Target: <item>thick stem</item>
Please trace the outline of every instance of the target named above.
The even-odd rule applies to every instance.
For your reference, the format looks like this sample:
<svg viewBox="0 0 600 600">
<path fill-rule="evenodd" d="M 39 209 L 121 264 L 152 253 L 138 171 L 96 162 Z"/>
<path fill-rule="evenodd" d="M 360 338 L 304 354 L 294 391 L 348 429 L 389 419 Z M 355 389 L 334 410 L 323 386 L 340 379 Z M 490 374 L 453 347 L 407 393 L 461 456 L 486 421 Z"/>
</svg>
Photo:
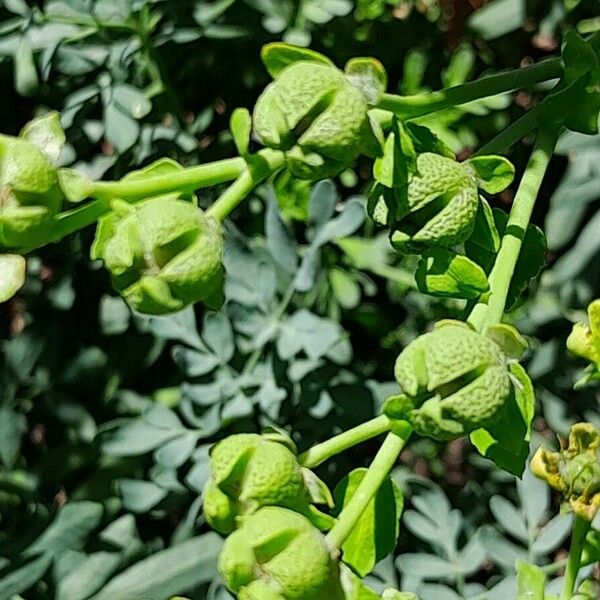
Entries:
<svg viewBox="0 0 600 600">
<path fill-rule="evenodd" d="M 413 118 L 433 112 L 495 95 L 529 87 L 542 82 L 560 77 L 563 72 L 562 58 L 554 58 L 526 67 L 483 77 L 477 80 L 438 91 L 407 96 L 384 94 L 378 104 L 378 108 L 390 111 L 400 116 Z"/>
<path fill-rule="evenodd" d="M 481 302 L 475 306 L 468 320 L 476 329 L 481 331 L 487 326 L 501 321 L 505 306 L 511 281 L 539 190 L 558 139 L 559 128 L 541 130 L 515 197 L 502 240 L 500 249 L 489 277 L 490 290 L 487 305 Z"/>
<path fill-rule="evenodd" d="M 166 175 L 152 176 L 143 179 L 123 180 L 108 182 L 103 181 L 95 182 L 90 196 L 97 198 L 117 198 L 128 201 L 151 197 L 175 191 L 188 192 L 233 180 L 246 170 L 246 162 L 241 156 L 196 166 L 173 172 Z"/>
<path fill-rule="evenodd" d="M 230 185 L 227 189 L 207 211 L 207 215 L 211 216 L 218 220 L 223 221 L 256 186 L 282 167 L 285 160 L 283 153 L 266 149 L 262 151 L 262 155 L 259 160 L 254 161 L 249 164 L 248 168 L 241 173 L 234 183 Z"/>
<path fill-rule="evenodd" d="M 538 124 L 538 117 L 539 109 L 537 107 L 528 111 L 482 147 L 475 152 L 475 156 L 482 156 L 492 154 L 501 154 L 505 152 L 513 146 L 517 142 L 537 128 Z"/>
<path fill-rule="evenodd" d="M 304 466 L 308 468 L 313 468 L 319 465 L 331 457 L 340 453 L 356 445 L 390 430 L 391 423 L 385 415 L 381 415 L 333 437 L 326 441 L 316 445 L 306 451 L 299 456 L 299 462 Z"/>
<path fill-rule="evenodd" d="M 394 433 L 389 433 L 351 499 L 342 510 L 336 523 L 326 536 L 326 540 L 331 547 L 339 549 L 352 531 L 356 523 L 380 487 L 392 468 L 411 433 L 407 433 L 405 437 L 401 437 Z"/>
<path fill-rule="evenodd" d="M 576 515 L 573 527 L 571 539 L 571 544 L 565 574 L 564 586 L 561 596 L 561 600 L 569 600 L 572 596 L 574 592 L 578 574 L 581 566 L 581 558 L 586 536 L 590 528 L 590 522 Z"/>
</svg>

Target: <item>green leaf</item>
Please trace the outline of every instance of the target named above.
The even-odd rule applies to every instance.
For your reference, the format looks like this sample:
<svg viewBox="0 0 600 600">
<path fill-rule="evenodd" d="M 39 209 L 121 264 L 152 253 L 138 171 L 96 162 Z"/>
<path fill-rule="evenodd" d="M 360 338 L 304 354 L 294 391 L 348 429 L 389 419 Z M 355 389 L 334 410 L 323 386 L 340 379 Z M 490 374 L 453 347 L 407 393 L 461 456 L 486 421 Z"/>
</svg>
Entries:
<svg viewBox="0 0 600 600">
<path fill-rule="evenodd" d="M 501 238 L 494 219 L 494 212 L 487 201 L 484 198 L 480 197 L 473 233 L 465 243 L 465 251 L 468 257 L 472 258 L 487 270 L 490 265 L 490 255 L 495 256 L 500 248 Z"/>
<path fill-rule="evenodd" d="M 306 61 L 315 62 L 333 67 L 335 66 L 328 58 L 321 54 L 309 49 L 281 42 L 275 42 L 264 45 L 261 51 L 261 58 L 267 70 L 274 79 L 288 66 L 297 61 Z"/>
<path fill-rule="evenodd" d="M 55 111 L 51 111 L 27 123 L 18 136 L 34 144 L 48 159 L 54 163 L 58 160 L 62 149 L 66 141 L 66 137 L 61 125 L 60 114 Z"/>
<path fill-rule="evenodd" d="M 21 447 L 21 437 L 27 429 L 27 423 L 24 415 L 18 413 L 8 406 L 0 406 L 0 460 L 8 469 L 12 469 L 19 455 Z"/>
<path fill-rule="evenodd" d="M 474 431 L 470 436 L 471 441 L 482 455 L 490 459 L 499 467 L 516 476 L 521 476 L 524 470 L 529 450 L 529 444 L 532 422 L 535 411 L 535 396 L 532 383 L 524 369 L 517 363 L 511 363 L 510 369 L 513 380 L 513 393 L 510 400 L 497 417 L 496 422 L 490 427 Z"/>
<path fill-rule="evenodd" d="M 190 539 L 175 546 L 158 552 L 140 561 L 113 578 L 92 600 L 114 600 L 118 598 L 143 598 L 149 600 L 161 600 L 179 592 L 197 587 L 201 584 L 212 580 L 216 571 L 217 556 L 222 544 L 221 537 L 214 533 L 208 533 Z"/>
<path fill-rule="evenodd" d="M 108 580 L 111 575 L 118 567 L 122 560 L 121 555 L 117 552 L 99 551 L 86 556 L 76 567 L 68 572 L 65 577 L 61 578 L 56 589 L 56 600 L 84 600 L 97 591 Z"/>
<path fill-rule="evenodd" d="M 245 108 L 236 108 L 231 115 L 230 124 L 230 128 L 236 148 L 240 156 L 245 157 L 249 156 L 249 147 L 252 128 L 252 122 L 250 112 Z"/>
<path fill-rule="evenodd" d="M 387 75 L 383 66 L 377 59 L 369 57 L 352 58 L 347 62 L 344 70 L 349 81 L 361 91 L 369 104 L 376 104 L 385 92 L 387 87 Z"/>
<path fill-rule="evenodd" d="M 486 274 L 480 266 L 465 256 L 443 249 L 434 249 L 420 259 L 415 275 L 415 279 L 418 287 L 421 292 L 432 296 L 441 297 L 459 298 L 471 300 L 477 298 L 489 290 L 489 286 Z"/>
<path fill-rule="evenodd" d="M 0 579 L 0 598 L 14 598 L 18 594 L 23 592 L 42 579 L 45 573 L 48 569 L 52 561 L 51 555 L 47 554 L 43 555 L 29 561 L 18 568 L 9 572 Z"/>
<path fill-rule="evenodd" d="M 150 482 L 130 479 L 121 479 L 118 483 L 119 491 L 125 508 L 135 513 L 143 513 L 147 512 L 153 508 L 162 500 L 166 497 L 167 491 Z"/>
<path fill-rule="evenodd" d="M 496 194 L 507 188 L 512 182 L 514 177 L 515 171 L 514 167 L 508 159 L 500 156 L 479 156 L 468 159 L 463 164 L 473 170 L 477 179 L 478 187 L 491 194 Z"/>
<path fill-rule="evenodd" d="M 527 18 L 527 11 L 526 0 L 494 0 L 485 6 L 474 12 L 469 19 L 468 23 L 470 28 L 486 40 L 490 40 L 498 38 L 523 27 Z"/>
<path fill-rule="evenodd" d="M 102 504 L 89 501 L 68 503 L 60 509 L 56 518 L 23 554 L 29 556 L 44 552 L 55 556 L 66 549 L 75 549 L 80 547 L 88 536 L 100 523 L 104 512 Z"/>
<path fill-rule="evenodd" d="M 546 578 L 545 574 L 540 567 L 526 562 L 522 560 L 516 560 L 517 582 L 517 600 L 544 600 L 545 582 Z"/>
<path fill-rule="evenodd" d="M 519 360 L 528 348 L 528 343 L 515 328 L 510 325 L 504 323 L 500 323 L 487 327 L 485 334 L 496 342 L 510 359 Z"/>
<path fill-rule="evenodd" d="M 37 92 L 39 84 L 35 63 L 34 62 L 32 48 L 27 35 L 22 35 L 14 57 L 14 86 L 17 92 L 21 95 L 27 97 L 33 96 Z"/>
<path fill-rule="evenodd" d="M 19 255 L 7 254 L 4 255 L 0 254 L 0 302 L 6 302 L 15 295 L 24 284 L 26 279 L 26 263 L 25 258 Z"/>
<path fill-rule="evenodd" d="M 389 554 L 395 547 L 399 531 L 399 521 L 403 506 L 403 496 L 401 490 L 389 477 L 384 482 L 355 525 L 352 532 L 342 546 L 343 558 L 344 562 L 352 567 L 359 575 L 364 576 L 372 571 L 376 563 Z M 363 468 L 352 470 L 335 488 L 334 495 L 338 514 L 354 495 L 367 470 Z"/>
</svg>

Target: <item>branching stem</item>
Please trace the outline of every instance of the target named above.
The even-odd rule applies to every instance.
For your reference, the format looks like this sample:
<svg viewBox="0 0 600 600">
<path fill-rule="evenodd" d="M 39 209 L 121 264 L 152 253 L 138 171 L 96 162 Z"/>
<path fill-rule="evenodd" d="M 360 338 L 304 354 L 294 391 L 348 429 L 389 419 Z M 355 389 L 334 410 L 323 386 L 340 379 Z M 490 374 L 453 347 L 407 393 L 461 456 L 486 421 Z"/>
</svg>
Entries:
<svg viewBox="0 0 600 600">
<path fill-rule="evenodd" d="M 389 433 L 351 499 L 341 512 L 338 519 L 333 527 L 325 537 L 330 547 L 339 549 L 352 531 L 355 525 L 389 473 L 410 436 L 410 428 L 407 428 L 406 434 L 401 437 L 395 433 Z"/>
<path fill-rule="evenodd" d="M 304 466 L 308 468 L 314 468 L 333 456 L 338 454 L 358 444 L 377 436 L 390 430 L 391 423 L 385 415 L 381 415 L 344 432 L 310 448 L 299 456 L 299 462 Z"/>
<path fill-rule="evenodd" d="M 402 96 L 390 94 L 384 94 L 378 104 L 378 108 L 390 111 L 401 117 L 408 118 L 413 118 L 495 95 L 533 86 L 539 83 L 558 78 L 563 74 L 563 64 L 561 58 L 553 58 L 533 65 L 482 77 L 474 81 L 437 91 L 418 94 L 410 96 Z"/>
<path fill-rule="evenodd" d="M 487 305 L 481 302 L 475 306 L 468 320 L 477 330 L 481 331 L 488 325 L 500 322 L 504 311 L 511 282 L 536 199 L 559 135 L 559 128 L 541 130 L 528 163 L 514 200 L 507 224 L 495 262 L 489 277 L 490 292 Z"/>
</svg>

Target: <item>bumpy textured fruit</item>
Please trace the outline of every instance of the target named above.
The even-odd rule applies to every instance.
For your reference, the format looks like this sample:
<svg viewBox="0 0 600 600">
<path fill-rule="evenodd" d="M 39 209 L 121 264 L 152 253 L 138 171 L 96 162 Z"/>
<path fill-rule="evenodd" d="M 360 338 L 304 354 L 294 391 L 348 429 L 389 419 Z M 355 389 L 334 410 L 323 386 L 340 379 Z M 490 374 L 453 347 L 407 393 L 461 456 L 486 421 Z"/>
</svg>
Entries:
<svg viewBox="0 0 600 600">
<path fill-rule="evenodd" d="M 219 569 L 229 590 L 248 600 L 343 600 L 344 594 L 340 583 L 339 564 L 332 557 L 322 534 L 303 516 L 293 511 L 279 507 L 264 507 L 255 513 L 244 518 L 241 527 L 227 538 L 219 558 Z"/>
<path fill-rule="evenodd" d="M 479 201 L 477 181 L 471 172 L 453 159 L 433 153 L 425 152 L 417 156 L 417 174 L 413 176 L 409 183 L 405 203 L 397 208 L 395 228 L 392 234 L 391 241 L 395 248 L 403 252 L 412 253 L 419 253 L 432 246 L 449 248 L 465 241 L 472 233 Z"/>
<path fill-rule="evenodd" d="M 10 136 L 0 135 L 0 247 L 26 250 L 44 242 L 52 225 L 54 217 L 62 207 L 63 196 L 59 187 L 56 168 L 42 152 L 31 141 Z"/>
<path fill-rule="evenodd" d="M 134 309 L 144 313 L 161 314 L 177 311 L 192 303 L 203 301 L 210 307 L 218 307 L 222 300 L 223 263 L 223 235 L 220 223 L 206 215 L 191 202 L 170 197 L 161 197 L 148 200 L 132 206 L 115 202 L 115 210 L 100 221 L 92 251 L 92 258 L 102 259 L 111 276 L 114 287 Z"/>
<path fill-rule="evenodd" d="M 550 486 L 562 492 L 564 500 L 569 504 L 574 513 L 587 520 L 592 521 L 600 506 L 600 431 L 590 423 L 579 423 L 572 426 L 569 435 L 568 447 L 560 452 L 552 452 L 542 447 L 537 450 L 531 461 L 532 472 L 538 477 L 548 482 Z"/>
<path fill-rule="evenodd" d="M 303 179 L 317 180 L 339 174 L 348 167 L 361 155 L 375 156 L 381 151 L 381 138 L 369 118 L 367 101 L 362 92 L 350 82 L 344 73 L 331 65 L 301 60 L 284 68 L 258 99 L 253 116 L 254 132 L 259 141 L 265 146 L 284 151 L 290 171 L 296 176 Z"/>
<path fill-rule="evenodd" d="M 402 389 L 403 394 L 391 397 L 383 410 L 392 418 L 403 418 L 411 422 L 415 430 L 420 434 L 443 440 L 459 437 L 491 424 L 498 413 L 510 399 L 512 391 L 507 359 L 499 345 L 491 339 L 474 331 L 466 324 L 456 321 L 444 321 L 439 323 L 433 331 L 422 335 L 408 345 L 397 359 L 395 370 L 396 379 Z"/>
<path fill-rule="evenodd" d="M 237 517 L 254 512 L 262 506 L 279 506 L 288 508 L 308 516 L 317 526 L 323 527 L 330 523 L 328 517 L 320 512 L 311 504 L 312 500 L 307 478 L 310 472 L 300 466 L 295 454 L 286 443 L 288 440 L 278 435 L 237 434 L 224 439 L 213 447 L 210 454 L 211 476 L 204 491 L 204 512 L 207 522 L 217 531 L 227 534 L 235 529 Z M 315 476 L 310 474 L 311 481 L 320 484 Z"/>
<path fill-rule="evenodd" d="M 580 323 L 576 323 L 567 341 L 567 347 L 572 353 L 591 362 L 583 378 L 577 385 L 582 385 L 592 380 L 600 379 L 600 300 L 595 300 L 589 305 L 588 310 L 589 324 Z"/>
</svg>

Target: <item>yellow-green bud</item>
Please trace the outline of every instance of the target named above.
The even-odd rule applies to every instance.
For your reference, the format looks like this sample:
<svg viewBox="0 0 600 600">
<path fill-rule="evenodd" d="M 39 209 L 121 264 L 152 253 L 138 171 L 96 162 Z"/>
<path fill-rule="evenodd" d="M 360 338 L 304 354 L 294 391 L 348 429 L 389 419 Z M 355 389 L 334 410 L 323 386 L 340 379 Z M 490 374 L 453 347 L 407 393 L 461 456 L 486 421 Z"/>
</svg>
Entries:
<svg viewBox="0 0 600 600">
<path fill-rule="evenodd" d="M 241 527 L 229 536 L 225 542 L 219 558 L 219 569 L 228 588 L 246 600 L 341 600 L 345 597 L 340 582 L 339 564 L 332 556 L 323 535 L 303 516 L 293 511 L 279 507 L 264 507 L 255 513 L 244 518 Z"/>
<path fill-rule="evenodd" d="M 328 490 L 316 476 L 299 464 L 290 439 L 278 434 L 269 434 L 262 436 L 255 434 L 238 434 L 229 437 L 216 444 L 210 451 L 211 475 L 204 491 L 204 512 L 207 522 L 217 531 L 227 534 L 234 530 L 237 517 L 254 512 L 261 507 L 271 505 L 289 508 L 309 517 L 315 525 L 323 528 L 331 524 L 331 519 L 312 506 L 313 496 L 311 489 L 318 488 L 320 497 L 331 503 Z"/>
<path fill-rule="evenodd" d="M 258 99 L 253 113 L 254 133 L 258 140 L 267 147 L 285 151 L 289 170 L 296 176 L 303 179 L 317 180 L 337 175 L 353 164 L 360 155 L 376 156 L 380 153 L 382 140 L 378 127 L 372 123 L 368 113 L 368 103 L 362 91 L 351 82 L 349 77 L 333 65 L 303 60 L 299 60 L 284 68 Z"/>
<path fill-rule="evenodd" d="M 102 259 L 111 274 L 113 286 L 136 311 L 151 314 L 164 314 L 179 310 L 190 304 L 201 301 L 212 307 L 218 307 L 222 301 L 223 262 L 223 234 L 221 224 L 205 214 L 191 202 L 170 197 L 161 197 L 144 201 L 134 205 L 118 202 L 114 202 L 114 211 L 99 222 L 91 258 Z"/>
<path fill-rule="evenodd" d="M 443 440 L 456 438 L 491 424 L 512 394 L 507 358 L 498 344 L 488 337 L 478 333 L 462 322 L 448 320 L 438 323 L 433 331 L 420 336 L 408 345 L 398 357 L 395 368 L 395 376 L 404 394 L 391 397 L 386 403 L 384 411 L 390 418 L 407 419 L 419 434 Z"/>
<path fill-rule="evenodd" d="M 542 447 L 538 448 L 531 462 L 531 470 L 538 477 L 544 480 L 552 487 L 561 492 L 575 514 L 591 522 L 600 507 L 600 431 L 590 423 L 576 423 L 570 429 L 568 447 L 560 452 L 552 452 Z"/>
</svg>

